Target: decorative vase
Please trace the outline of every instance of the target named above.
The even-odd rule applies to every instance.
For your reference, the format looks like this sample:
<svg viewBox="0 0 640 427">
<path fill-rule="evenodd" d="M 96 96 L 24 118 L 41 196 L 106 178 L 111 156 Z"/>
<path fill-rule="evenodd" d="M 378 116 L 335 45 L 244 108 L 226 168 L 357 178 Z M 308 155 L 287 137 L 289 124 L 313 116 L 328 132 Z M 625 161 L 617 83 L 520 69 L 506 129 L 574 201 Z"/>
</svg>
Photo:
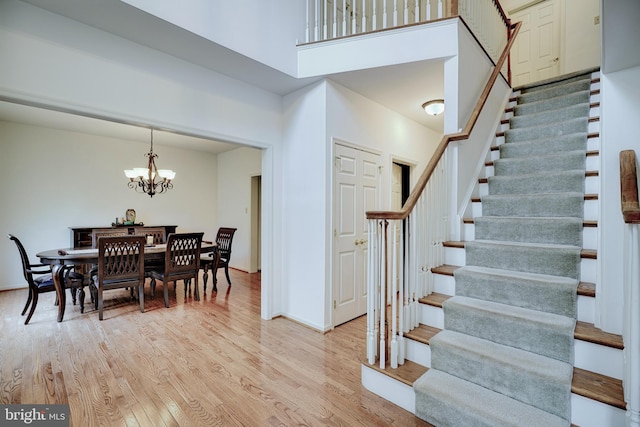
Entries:
<svg viewBox="0 0 640 427">
<path fill-rule="evenodd" d="M 134 209 L 127 209 L 125 218 L 126 224 L 135 224 L 136 217 L 136 213 Z"/>
</svg>

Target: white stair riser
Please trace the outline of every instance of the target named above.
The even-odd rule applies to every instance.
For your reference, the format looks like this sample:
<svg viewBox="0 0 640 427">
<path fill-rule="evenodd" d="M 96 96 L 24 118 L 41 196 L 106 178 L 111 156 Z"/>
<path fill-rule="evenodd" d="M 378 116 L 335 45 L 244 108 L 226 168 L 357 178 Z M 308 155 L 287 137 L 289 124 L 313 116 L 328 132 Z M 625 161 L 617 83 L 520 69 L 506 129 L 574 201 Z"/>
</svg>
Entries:
<svg viewBox="0 0 640 427">
<path fill-rule="evenodd" d="M 444 313 L 442 308 L 432 306 L 425 304 L 420 304 L 419 309 L 420 313 L 419 322 L 423 324 L 441 329 L 444 329 Z"/>
<path fill-rule="evenodd" d="M 577 320 L 582 322 L 593 323 L 595 322 L 595 298 L 586 296 L 579 295 L 577 299 Z"/>
<path fill-rule="evenodd" d="M 571 402 L 572 416 L 572 423 L 581 427 L 617 427 L 626 425 L 626 412 L 621 409 L 574 394 L 572 394 Z"/>
<path fill-rule="evenodd" d="M 462 266 L 466 265 L 466 253 L 464 248 L 459 248 L 445 247 L 445 264 L 452 265 Z"/>
<path fill-rule="evenodd" d="M 415 414 L 415 393 L 412 387 L 405 384 L 391 377 L 366 366 L 361 364 L 361 372 L 362 384 L 365 388 L 381 397 L 410 412 Z"/>
<path fill-rule="evenodd" d="M 423 366 L 430 367 L 431 353 L 430 346 L 426 344 L 410 339 L 405 339 L 405 359 L 417 363 Z"/>
<path fill-rule="evenodd" d="M 597 344 L 579 340 L 575 340 L 575 360 L 574 365 L 579 368 L 594 372 L 611 377 L 619 379 L 623 378 L 624 355 L 622 350 L 617 349 Z"/>
<path fill-rule="evenodd" d="M 434 292 L 447 295 L 451 295 L 451 296 L 455 295 L 455 278 L 452 276 L 441 274 L 433 274 L 434 282 Z"/>
</svg>

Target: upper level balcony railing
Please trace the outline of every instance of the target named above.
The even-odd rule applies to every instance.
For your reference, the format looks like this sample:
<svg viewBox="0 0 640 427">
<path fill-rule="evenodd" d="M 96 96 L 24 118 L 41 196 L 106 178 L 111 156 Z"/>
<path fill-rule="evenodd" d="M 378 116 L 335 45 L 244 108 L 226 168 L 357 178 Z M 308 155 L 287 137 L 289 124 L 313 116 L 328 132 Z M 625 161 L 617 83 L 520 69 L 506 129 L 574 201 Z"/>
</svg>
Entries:
<svg viewBox="0 0 640 427">
<path fill-rule="evenodd" d="M 507 42 L 510 24 L 498 0 L 307 0 L 306 17 L 306 43 L 317 42 L 382 30 L 420 24 L 460 16 L 495 63 Z"/>
</svg>

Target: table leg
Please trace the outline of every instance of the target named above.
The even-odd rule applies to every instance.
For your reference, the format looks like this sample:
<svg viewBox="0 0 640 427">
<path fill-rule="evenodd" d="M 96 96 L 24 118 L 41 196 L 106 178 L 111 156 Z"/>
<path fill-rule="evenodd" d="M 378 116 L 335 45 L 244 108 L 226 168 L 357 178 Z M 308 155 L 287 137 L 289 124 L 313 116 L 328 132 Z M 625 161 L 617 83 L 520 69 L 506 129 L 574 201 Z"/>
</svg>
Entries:
<svg viewBox="0 0 640 427">
<path fill-rule="evenodd" d="M 60 322 L 63 320 L 66 304 L 66 296 L 64 282 L 64 274 L 65 272 L 63 264 L 54 264 L 52 267 L 52 275 L 56 292 L 58 303 L 58 317 L 57 321 Z"/>
</svg>

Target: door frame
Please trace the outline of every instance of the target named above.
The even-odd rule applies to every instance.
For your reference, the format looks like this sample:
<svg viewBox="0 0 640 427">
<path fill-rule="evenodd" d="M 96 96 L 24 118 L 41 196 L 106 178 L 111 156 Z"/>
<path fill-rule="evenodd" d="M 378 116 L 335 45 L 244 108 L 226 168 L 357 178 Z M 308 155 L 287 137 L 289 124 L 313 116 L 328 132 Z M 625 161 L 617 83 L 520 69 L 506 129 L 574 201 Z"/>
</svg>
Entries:
<svg viewBox="0 0 640 427">
<path fill-rule="evenodd" d="M 334 137 L 331 137 L 329 163 L 330 193 L 330 202 L 329 221 L 330 225 L 328 230 L 329 251 L 330 256 L 329 265 L 329 273 L 328 277 L 329 281 L 329 300 L 328 298 L 329 308 L 328 310 L 331 329 L 336 328 L 333 304 L 335 293 L 334 273 L 335 269 L 335 251 L 336 249 L 334 231 L 336 228 L 336 205 L 335 201 L 336 169 L 336 145 L 340 145 L 348 148 L 365 152 L 380 156 L 380 172 L 378 178 L 378 193 L 379 191 L 377 211 L 382 209 L 384 197 L 384 177 L 385 167 L 383 163 L 383 152 L 374 148 L 365 146 Z"/>
</svg>

